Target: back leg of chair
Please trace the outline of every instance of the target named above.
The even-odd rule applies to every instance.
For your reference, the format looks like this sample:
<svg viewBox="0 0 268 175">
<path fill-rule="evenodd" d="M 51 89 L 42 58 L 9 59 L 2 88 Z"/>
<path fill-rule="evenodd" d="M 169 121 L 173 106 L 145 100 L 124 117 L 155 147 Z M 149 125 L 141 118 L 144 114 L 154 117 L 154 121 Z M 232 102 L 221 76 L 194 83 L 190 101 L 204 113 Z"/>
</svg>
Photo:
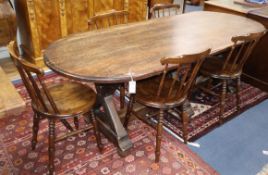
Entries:
<svg viewBox="0 0 268 175">
<path fill-rule="evenodd" d="M 227 80 L 222 80 L 222 87 L 221 91 L 220 104 L 220 112 L 219 121 L 221 125 L 223 122 L 223 117 L 225 106 L 225 99 L 227 88 Z"/>
<path fill-rule="evenodd" d="M 76 129 L 78 130 L 79 128 L 79 122 L 78 117 L 74 117 L 74 124 Z"/>
<path fill-rule="evenodd" d="M 236 97 L 237 107 L 237 111 L 241 110 L 240 109 L 241 100 L 240 97 L 241 81 L 240 76 L 238 79 L 237 77 L 236 91 Z"/>
<path fill-rule="evenodd" d="M 156 130 L 157 128 L 156 142 L 155 157 L 155 161 L 157 164 L 160 160 L 161 145 L 162 137 L 163 126 L 164 110 L 162 109 L 160 109 L 160 113 L 159 115 L 157 127 Z"/>
<path fill-rule="evenodd" d="M 32 137 L 32 150 L 35 150 L 37 142 L 38 131 L 39 129 L 40 116 L 35 112 L 33 118 L 33 124 L 32 131 L 33 129 L 32 134 L 33 134 Z"/>
<path fill-rule="evenodd" d="M 125 116 L 124 127 L 127 128 L 128 124 L 131 114 L 132 108 L 133 110 L 133 106 L 135 95 L 133 94 L 131 94 L 130 97 L 127 109 L 126 115 Z"/>
<path fill-rule="evenodd" d="M 209 78 L 207 84 L 207 89 L 211 89 L 213 87 L 212 82 L 213 84 L 213 78 Z"/>
<path fill-rule="evenodd" d="M 89 114 L 90 119 L 92 122 L 94 133 L 94 134 L 96 138 L 98 148 L 101 153 L 103 150 L 103 146 L 101 142 L 101 137 L 98 126 L 97 122 L 93 109 L 90 111 L 90 116 Z"/>
<path fill-rule="evenodd" d="M 120 87 L 120 108 L 123 109 L 125 104 L 125 84 L 121 84 Z"/>
<path fill-rule="evenodd" d="M 49 142 L 49 146 L 48 150 L 49 154 L 49 163 L 48 167 L 49 173 L 51 175 L 53 175 L 55 169 L 54 166 L 55 149 L 55 120 L 53 119 L 49 119 L 49 137 L 48 135 L 49 139 L 48 138 Z"/>
<path fill-rule="evenodd" d="M 182 105 L 182 123 L 183 139 L 185 144 L 187 144 L 188 138 L 188 130 L 189 116 L 187 111 L 187 107 L 185 103 Z"/>
</svg>

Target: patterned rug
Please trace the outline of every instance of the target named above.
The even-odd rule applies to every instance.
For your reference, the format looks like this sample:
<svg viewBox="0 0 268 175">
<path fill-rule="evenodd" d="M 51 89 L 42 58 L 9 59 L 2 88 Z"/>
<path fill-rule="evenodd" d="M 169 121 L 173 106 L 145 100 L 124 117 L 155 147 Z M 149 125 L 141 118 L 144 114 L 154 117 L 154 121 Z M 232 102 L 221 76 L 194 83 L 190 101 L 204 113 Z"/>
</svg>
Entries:
<svg viewBox="0 0 268 175">
<path fill-rule="evenodd" d="M 219 114 L 220 106 L 218 98 L 214 96 L 210 95 L 199 90 L 197 90 L 190 96 L 190 103 L 194 112 L 194 114 L 189 122 L 188 131 L 188 140 L 193 141 L 207 133 L 219 125 Z M 235 90 L 234 86 L 230 83 L 228 96 L 226 98 L 225 112 L 223 117 L 225 122 L 229 121 L 231 119 L 244 111 L 249 108 L 255 105 L 268 98 L 268 93 L 265 92 L 248 84 L 242 82 L 241 85 L 240 97 L 241 99 L 240 111 L 237 111 L 236 106 L 236 101 Z M 164 118 L 164 125 L 167 131 L 177 136 L 182 138 L 182 123 L 179 117 L 175 117 L 171 115 L 166 115 Z M 153 114 L 156 109 L 149 109 L 147 108 L 140 112 L 140 114 L 145 116 L 149 113 Z M 154 125 L 156 121 L 156 116 L 154 116 L 147 121 L 153 125 Z M 215 92 L 219 93 L 220 89 L 218 87 Z"/>
<path fill-rule="evenodd" d="M 268 175 L 268 164 L 266 164 L 262 169 L 261 171 L 256 174 L 257 175 Z"/>
<path fill-rule="evenodd" d="M 71 174 L 83 175 L 81 174 L 94 175 L 110 174 L 117 175 L 136 174 L 143 175 L 157 174 L 186 175 L 202 175 L 217 174 L 217 172 L 210 167 L 185 145 L 174 138 L 165 131 L 161 149 L 161 159 L 159 164 L 154 164 L 155 131 L 138 120 L 133 120 L 129 126 L 129 136 L 134 145 L 129 154 L 125 157 L 120 157 L 117 153 L 117 149 L 102 135 L 102 142 L 105 146 L 103 155 L 99 153 L 95 142 L 95 138 L 92 131 L 78 135 L 77 137 L 70 137 L 66 140 L 56 144 L 56 156 L 55 160 L 56 174 L 62 175 Z M 6 175 L 9 174 L 16 175 L 43 174 L 47 173 L 48 154 L 47 151 L 48 146 L 47 135 L 47 120 L 41 121 L 38 139 L 38 143 L 35 151 L 31 151 L 32 123 L 32 117 L 33 113 L 29 103 L 29 98 L 23 85 L 19 84 L 15 87 L 27 103 L 27 110 L 20 115 L 16 116 L 6 116 L 6 118 L 0 120 L 0 174 Z M 52 76 L 47 79 L 48 82 L 62 81 L 62 77 Z M 66 131 L 60 122 L 56 124 L 58 134 Z"/>
</svg>

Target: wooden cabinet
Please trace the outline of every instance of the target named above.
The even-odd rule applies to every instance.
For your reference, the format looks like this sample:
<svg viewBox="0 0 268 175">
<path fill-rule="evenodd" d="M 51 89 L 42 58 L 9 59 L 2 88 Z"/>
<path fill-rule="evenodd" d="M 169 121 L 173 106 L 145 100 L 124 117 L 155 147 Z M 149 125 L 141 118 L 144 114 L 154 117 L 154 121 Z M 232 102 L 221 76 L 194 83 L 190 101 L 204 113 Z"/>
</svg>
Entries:
<svg viewBox="0 0 268 175">
<path fill-rule="evenodd" d="M 267 71 L 268 65 L 268 31 L 261 39 L 254 50 L 253 50 L 252 54 L 248 60 L 245 65 L 244 72 L 245 74 L 244 78 L 247 82 L 252 84 L 259 88 L 268 92 L 268 69 Z M 262 7 L 264 8 L 259 8 L 255 10 L 250 11 L 246 16 L 250 18 L 260 22 L 261 23 L 268 29 L 268 7 Z"/>
<path fill-rule="evenodd" d="M 129 10 L 129 22 L 133 22 L 145 20 L 147 15 L 147 0 L 15 0 L 15 7 L 18 18 L 18 25 L 21 36 L 21 38 L 23 53 L 27 55 L 31 59 L 30 61 L 39 65 L 43 65 L 42 56 L 42 51 L 52 42 L 58 39 L 73 33 L 88 31 L 87 20 L 96 13 L 113 9 L 120 10 Z"/>
<path fill-rule="evenodd" d="M 15 13 L 9 3 L 8 0 L 0 0 L 0 46 L 4 46 L 8 44 L 9 41 L 14 39 L 16 34 L 15 14 Z"/>
<path fill-rule="evenodd" d="M 253 85 L 263 90 L 268 92 L 268 73 L 267 69 L 268 65 L 268 48 L 267 50 L 268 42 L 268 33 L 266 33 L 257 44 L 255 48 L 245 64 L 243 71 L 243 75 L 242 77 L 244 81 Z M 205 10 L 210 11 L 220 12 L 227 13 L 244 16 L 255 20 L 261 23 L 268 29 L 268 7 L 252 7 L 236 4 L 232 1 L 220 0 L 211 0 L 205 2 L 204 7 Z"/>
<path fill-rule="evenodd" d="M 173 0 L 149 0 L 148 2 L 148 6 L 151 8 L 152 7 L 156 4 L 163 3 L 172 3 L 175 1 Z"/>
</svg>

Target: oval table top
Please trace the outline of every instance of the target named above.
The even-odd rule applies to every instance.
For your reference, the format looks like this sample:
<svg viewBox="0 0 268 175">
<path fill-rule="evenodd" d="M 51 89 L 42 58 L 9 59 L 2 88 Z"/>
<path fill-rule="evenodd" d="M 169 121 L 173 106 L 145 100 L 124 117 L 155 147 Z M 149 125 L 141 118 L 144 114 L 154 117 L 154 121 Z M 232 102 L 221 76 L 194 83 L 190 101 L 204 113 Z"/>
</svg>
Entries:
<svg viewBox="0 0 268 175">
<path fill-rule="evenodd" d="M 134 79 L 139 80 L 158 74 L 163 70 L 163 66 L 161 65 L 159 60 L 163 57 L 170 57 L 179 56 L 185 54 L 196 53 L 211 48 L 213 53 L 220 51 L 232 45 L 231 38 L 234 36 L 264 31 L 265 27 L 260 23 L 244 17 L 221 13 L 200 11 L 170 17 L 166 17 L 137 23 L 118 26 L 112 28 L 75 34 L 59 40 L 53 43 L 45 50 L 44 55 L 45 64 L 54 71 L 71 78 L 98 83 L 117 83 L 126 82 L 130 80 L 129 72 L 131 72 Z"/>
</svg>

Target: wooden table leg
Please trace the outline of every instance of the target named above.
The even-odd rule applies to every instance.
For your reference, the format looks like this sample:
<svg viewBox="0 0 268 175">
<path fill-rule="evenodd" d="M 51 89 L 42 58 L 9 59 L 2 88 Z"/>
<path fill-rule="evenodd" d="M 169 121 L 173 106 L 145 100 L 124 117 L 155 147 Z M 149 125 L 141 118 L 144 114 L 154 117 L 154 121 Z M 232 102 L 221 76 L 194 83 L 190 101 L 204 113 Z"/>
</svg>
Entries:
<svg viewBox="0 0 268 175">
<path fill-rule="evenodd" d="M 113 95 L 114 91 L 118 88 L 119 85 L 108 85 L 96 84 L 97 96 L 97 102 L 95 110 L 96 118 L 98 122 L 100 130 L 104 135 L 118 147 L 118 150 L 119 154 L 123 156 L 127 154 L 128 151 L 133 145 L 129 138 L 126 130 L 123 126 L 121 122 L 113 102 Z M 100 106 L 103 106 L 104 110 L 104 112 L 100 110 Z"/>
</svg>

